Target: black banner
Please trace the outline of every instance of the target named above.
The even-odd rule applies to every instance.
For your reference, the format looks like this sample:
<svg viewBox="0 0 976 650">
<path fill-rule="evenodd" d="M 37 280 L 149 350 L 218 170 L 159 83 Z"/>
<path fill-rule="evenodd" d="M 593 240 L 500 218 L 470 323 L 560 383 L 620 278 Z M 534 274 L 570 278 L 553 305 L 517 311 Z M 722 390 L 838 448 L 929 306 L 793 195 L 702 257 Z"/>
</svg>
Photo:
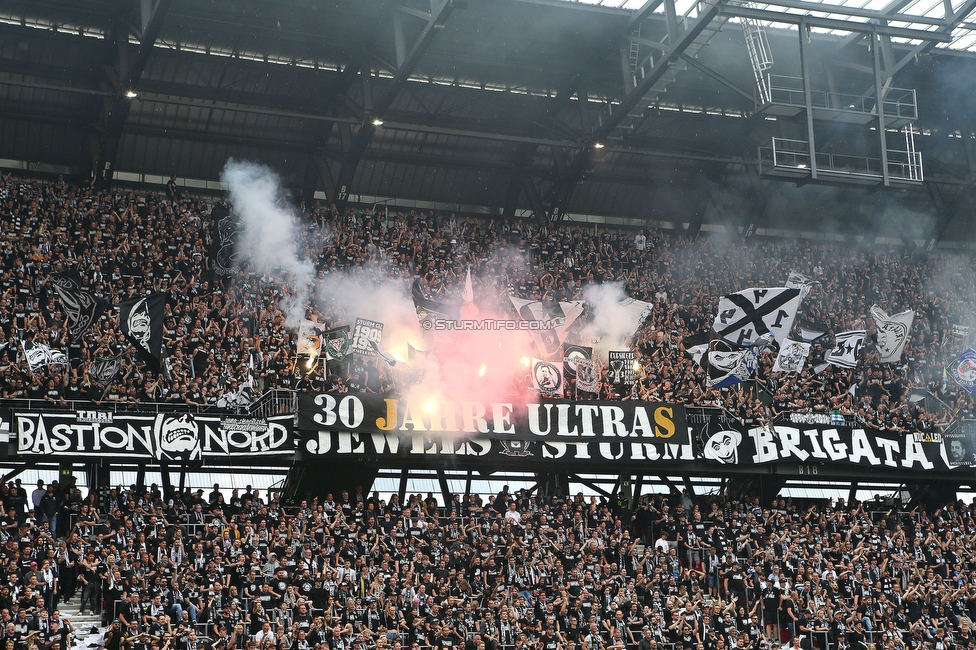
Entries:
<svg viewBox="0 0 976 650">
<path fill-rule="evenodd" d="M 213 223 L 211 234 L 211 245 L 209 253 L 210 268 L 212 276 L 217 279 L 233 275 L 237 264 L 236 255 L 236 249 L 240 231 L 239 217 L 231 212 L 229 206 L 223 201 L 214 206 L 211 212 Z"/>
<path fill-rule="evenodd" d="M 807 463 L 850 464 L 899 470 L 945 470 L 972 464 L 973 436 L 967 432 L 957 451 L 948 438 L 937 432 L 907 434 L 867 428 L 831 425 L 829 415 L 809 414 L 805 421 L 748 428 L 713 424 L 698 428 L 699 455 L 707 461 L 730 465 L 745 465 L 775 463 Z M 951 459 L 949 454 L 956 452 L 957 457 Z"/>
<path fill-rule="evenodd" d="M 289 456 L 294 453 L 292 430 L 293 417 L 287 415 L 259 418 L 179 413 L 153 414 L 123 414 L 106 411 L 84 410 L 72 412 L 14 412 L 11 433 L 17 439 L 19 455 L 26 456 L 137 458 L 141 459 L 174 462 L 204 461 L 208 458 Z"/>
<path fill-rule="evenodd" d="M 633 401 L 620 402 L 549 400 L 538 403 L 482 402 L 441 403 L 430 400 L 405 400 L 387 399 L 371 394 L 320 394 L 299 394 L 299 428 L 303 431 L 350 431 L 360 433 L 382 433 L 386 432 L 417 433 L 435 432 L 447 436 L 475 436 L 508 440 L 581 442 L 612 440 L 663 445 L 688 445 L 690 441 L 684 407 L 679 405 Z"/>
<path fill-rule="evenodd" d="M 381 458 L 387 461 L 397 458 L 407 461 L 440 460 L 450 457 L 469 460 L 482 459 L 496 463 L 511 463 L 515 458 L 549 463 L 611 461 L 623 462 L 670 461 L 693 461 L 694 457 L 692 444 L 661 444 L 645 441 L 610 440 L 599 442 L 568 442 L 552 439 L 533 441 L 479 437 L 455 439 L 448 435 L 438 434 L 420 434 L 393 432 L 361 433 L 342 431 L 306 431 L 301 434 L 299 458 L 303 460 L 329 459 L 370 459 Z"/>
<path fill-rule="evenodd" d="M 120 315 L 120 329 L 127 340 L 135 346 L 138 355 L 148 364 L 158 370 L 162 354 L 163 319 L 166 300 L 166 293 L 155 293 L 143 297 L 119 303 Z"/>
</svg>

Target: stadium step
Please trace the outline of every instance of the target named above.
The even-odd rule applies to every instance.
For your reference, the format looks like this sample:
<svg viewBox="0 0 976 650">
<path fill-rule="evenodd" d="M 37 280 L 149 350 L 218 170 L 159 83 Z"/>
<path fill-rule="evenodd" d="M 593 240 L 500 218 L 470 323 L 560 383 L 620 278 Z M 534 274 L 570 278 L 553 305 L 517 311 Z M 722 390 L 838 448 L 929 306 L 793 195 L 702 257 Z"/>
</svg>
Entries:
<svg viewBox="0 0 976 650">
<path fill-rule="evenodd" d="M 87 650 L 92 647 L 102 647 L 105 628 L 102 624 L 102 614 L 94 614 L 89 612 L 83 615 L 78 614 L 79 600 L 75 598 L 68 602 L 60 605 L 59 610 L 62 616 L 70 622 L 74 630 L 74 643 L 70 650 Z"/>
</svg>

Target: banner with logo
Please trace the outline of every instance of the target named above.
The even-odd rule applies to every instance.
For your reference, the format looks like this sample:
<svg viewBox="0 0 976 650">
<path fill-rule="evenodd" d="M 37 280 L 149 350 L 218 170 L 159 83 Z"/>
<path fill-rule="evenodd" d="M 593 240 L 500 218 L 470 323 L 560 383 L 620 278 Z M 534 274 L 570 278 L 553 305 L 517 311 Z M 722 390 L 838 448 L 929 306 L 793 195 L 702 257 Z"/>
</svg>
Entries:
<svg viewBox="0 0 976 650">
<path fill-rule="evenodd" d="M 872 468 L 885 468 L 895 470 L 945 470 L 974 464 L 976 447 L 976 422 L 968 427 L 960 425 L 956 433 L 918 432 L 910 435 L 864 427 L 831 426 L 829 414 L 798 414 L 798 422 L 748 428 L 711 423 L 697 429 L 696 456 L 712 462 L 729 465 L 751 465 L 773 463 L 830 464 L 852 464 Z"/>
<path fill-rule="evenodd" d="M 369 356 L 377 356 L 377 352 L 373 344 L 379 345 L 382 340 L 384 325 L 383 323 L 361 318 L 357 318 L 352 332 L 350 351 L 359 354 Z"/>
<path fill-rule="evenodd" d="M 396 400 L 369 394 L 331 393 L 308 394 L 300 393 L 299 398 L 298 428 L 304 431 L 349 431 L 366 434 L 393 432 L 397 434 L 429 433 L 458 438 L 475 436 L 511 440 L 549 440 L 571 442 L 614 440 L 652 444 L 689 444 L 690 440 L 683 407 L 679 405 L 637 401 L 616 402 L 552 400 L 528 403 L 496 402 L 471 402 L 441 403 L 428 400 Z"/>
<path fill-rule="evenodd" d="M 121 331 L 128 341 L 134 345 L 141 359 L 155 369 L 159 368 L 162 354 L 163 319 L 166 300 L 166 294 L 156 293 L 147 296 L 119 303 L 120 315 L 120 327 Z"/>
<path fill-rule="evenodd" d="M 543 396 L 552 397 L 563 390 L 563 365 L 557 362 L 555 363 L 533 357 L 531 361 L 531 374 L 534 386 Z"/>
<path fill-rule="evenodd" d="M 635 382 L 635 376 L 637 356 L 636 352 L 630 350 L 608 351 L 608 383 L 619 386 L 623 386 L 629 389 Z"/>
<path fill-rule="evenodd" d="M 587 346 L 564 344 L 563 349 L 563 376 L 570 379 L 577 377 L 577 365 L 580 360 L 590 360 L 592 357 L 592 347 Z"/>
<path fill-rule="evenodd" d="M 172 462 L 204 461 L 208 458 L 288 456 L 293 455 L 292 417 L 286 415 L 261 418 L 180 413 L 150 414 L 116 413 L 110 411 L 83 410 L 71 412 L 14 412 L 10 434 L 16 436 L 19 455 L 26 456 L 131 458 Z"/>
<path fill-rule="evenodd" d="M 947 367 L 948 374 L 958 385 L 971 394 L 976 388 L 976 352 L 972 348 L 968 348 Z"/>
</svg>

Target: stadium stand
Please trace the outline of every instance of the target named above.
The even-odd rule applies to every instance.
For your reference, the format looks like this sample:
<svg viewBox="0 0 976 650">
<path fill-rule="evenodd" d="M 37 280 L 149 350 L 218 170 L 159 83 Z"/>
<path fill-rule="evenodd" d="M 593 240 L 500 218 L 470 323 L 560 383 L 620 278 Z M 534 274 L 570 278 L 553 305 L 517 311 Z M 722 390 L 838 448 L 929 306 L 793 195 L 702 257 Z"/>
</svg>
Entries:
<svg viewBox="0 0 976 650">
<path fill-rule="evenodd" d="M 645 233 L 574 226 L 541 230 L 533 221 L 457 218 L 454 214 L 410 211 L 391 214 L 377 206 L 352 208 L 344 216 L 323 205 L 305 210 L 301 254 L 313 261 L 320 276 L 341 271 L 364 286 L 381 279 L 398 278 L 407 292 L 414 276 L 431 296 L 443 300 L 458 299 L 466 268 L 471 267 L 478 299 L 508 310 L 506 294 L 547 301 L 579 298 L 587 284 L 621 281 L 630 296 L 655 303 L 632 342 L 642 362 L 633 397 L 724 409 L 743 423 L 770 421 L 784 413 L 834 413 L 868 425 L 906 433 L 933 431 L 954 415 L 965 418 L 974 414 L 969 393 L 946 384 L 941 361 L 946 343 L 969 344 L 975 297 L 968 273 L 969 256 L 941 252 L 918 259 L 903 248 L 773 239 L 738 240 L 661 231 Z M 365 381 L 354 381 L 348 390 L 396 394 L 398 377 L 384 366 L 347 368 L 327 380 L 325 363 L 306 376 L 296 365 L 295 333 L 286 329 L 277 286 L 247 271 L 240 281 L 228 282 L 208 272 L 215 203 L 193 197 L 167 198 L 163 192 L 101 191 L 54 182 L 8 177 L 0 190 L 0 223 L 10 236 L 3 239 L 0 394 L 58 404 L 79 400 L 135 404 L 157 401 L 200 409 L 246 404 L 253 396 L 274 389 L 303 391 L 349 386 L 349 370 L 358 370 Z M 862 361 L 855 371 L 808 362 L 802 373 L 772 373 L 773 355 L 762 355 L 755 382 L 725 388 L 705 388 L 704 370 L 682 351 L 688 336 L 708 329 L 718 298 L 745 286 L 779 286 L 793 269 L 820 283 L 803 303 L 800 319 L 821 327 L 828 335 L 814 344 L 812 359 L 822 358 L 833 333 L 861 326 L 869 330 Z M 109 310 L 83 340 L 68 341 L 60 304 L 47 281 L 51 273 L 76 270 L 98 298 L 114 304 L 150 291 L 166 292 L 174 299 L 166 312 L 164 344 L 171 353 L 162 373 L 144 367 L 127 357 L 113 384 L 105 388 L 87 381 L 87 368 L 95 357 L 122 354 L 129 346 L 119 330 L 118 312 Z M 878 364 L 876 334 L 867 310 L 880 300 L 893 312 L 909 308 L 917 310 L 914 338 L 907 344 L 901 364 Z M 16 358 L 20 340 L 66 349 L 72 361 L 70 373 L 59 370 L 32 372 Z M 343 323 L 330 304 L 313 303 L 308 315 L 330 327 Z M 622 398 L 605 379 L 601 382 L 601 398 Z M 912 389 L 925 389 L 930 399 L 911 400 Z"/>
<path fill-rule="evenodd" d="M 0 591 L 0 615 L 8 648 L 67 648 L 71 627 L 57 622 L 67 607 L 100 612 L 107 626 L 106 648 L 428 649 L 503 650 L 756 650 L 784 645 L 808 650 L 959 649 L 976 645 L 970 622 L 976 602 L 976 573 L 972 569 L 973 508 L 958 502 L 931 513 L 859 503 L 804 506 L 775 497 L 770 503 L 647 497 L 625 503 L 503 493 L 444 504 L 415 495 L 406 504 L 346 493 L 285 504 L 274 494 L 210 494 L 102 486 L 85 496 L 70 483 L 42 485 L 29 497 L 20 482 L 1 487 L 4 578 Z M 639 398 L 721 407 L 746 424 L 792 412 L 828 412 L 903 431 L 933 430 L 950 410 L 972 410 L 967 393 L 946 389 L 936 355 L 950 331 L 964 331 L 975 297 L 958 272 L 969 258 L 940 253 L 920 262 L 901 249 L 787 241 L 728 242 L 655 231 L 538 230 L 521 221 L 457 219 L 454 215 L 410 212 L 390 216 L 362 207 L 341 215 L 317 206 L 305 213 L 304 247 L 322 274 L 339 268 L 364 275 L 367 260 L 407 283 L 416 273 L 432 296 L 446 300 L 462 290 L 464 268 L 471 264 L 481 295 L 493 295 L 491 281 L 531 299 L 571 299 L 587 284 L 621 279 L 630 294 L 656 304 L 633 341 L 645 368 L 634 390 Z M 207 275 L 212 204 L 201 199 L 132 191 L 101 193 L 64 183 L 7 177 L 0 188 L 3 243 L 0 380 L 4 398 L 45 400 L 55 407 L 76 401 L 167 402 L 208 409 L 249 381 L 256 390 L 325 388 L 324 376 L 295 377 L 295 347 L 270 284 L 252 275 L 228 284 Z M 818 279 L 821 285 L 804 304 L 803 317 L 835 331 L 863 321 L 870 305 L 885 295 L 891 308 L 916 307 L 919 327 L 900 368 L 872 363 L 869 348 L 856 372 L 835 368 L 785 378 L 764 361 L 757 385 L 705 390 L 702 371 L 683 353 L 682 340 L 706 327 L 715 298 L 743 283 L 776 283 L 792 268 Z M 130 361 L 104 395 L 86 385 L 86 367 L 96 353 L 120 354 L 128 344 L 119 333 L 118 316 L 109 311 L 79 343 L 67 340 L 58 301 L 45 287 L 49 273 L 75 268 L 99 296 L 114 303 L 150 288 L 180 297 L 167 314 L 168 379 Z M 14 353 L 25 340 L 70 350 L 70 372 L 30 372 Z M 925 388 L 945 405 L 939 414 L 908 400 L 912 388 Z M 348 386 L 347 390 L 396 392 L 395 378 L 385 376 Z M 317 305 L 321 322 L 338 322 L 326 305 Z M 755 387 L 760 384 L 774 398 L 764 403 Z M 604 382 L 602 398 L 619 398 Z"/>
<path fill-rule="evenodd" d="M 432 497 L 411 496 L 406 505 L 346 492 L 283 506 L 275 494 L 242 493 L 225 503 L 219 490 L 163 496 L 155 486 L 144 490 L 103 487 L 84 498 L 66 486 L 48 486 L 64 506 L 64 522 L 56 533 L 34 510 L 12 506 L 3 521 L 5 576 L 0 596 L 5 641 L 16 646 L 52 648 L 71 634 L 54 622 L 70 608 L 99 610 L 108 625 L 105 647 L 174 648 L 370 648 L 697 649 L 797 647 L 837 650 L 879 648 L 965 648 L 974 645 L 971 623 L 976 594 L 970 547 L 974 531 L 973 508 L 957 503 L 932 513 L 884 508 L 877 502 L 801 507 L 786 498 L 769 503 L 710 500 L 701 510 L 678 495 L 640 499 L 635 510 L 584 496 L 540 498 L 502 492 L 442 506 Z M 24 487 L 18 485 L 2 494 L 5 505 Z"/>
</svg>

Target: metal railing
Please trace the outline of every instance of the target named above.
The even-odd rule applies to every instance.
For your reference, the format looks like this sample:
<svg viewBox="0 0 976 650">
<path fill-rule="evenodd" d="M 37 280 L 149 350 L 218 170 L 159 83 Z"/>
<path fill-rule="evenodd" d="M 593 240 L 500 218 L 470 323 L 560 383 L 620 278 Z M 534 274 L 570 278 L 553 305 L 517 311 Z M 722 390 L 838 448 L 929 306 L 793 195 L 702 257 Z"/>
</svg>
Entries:
<svg viewBox="0 0 976 650">
<path fill-rule="evenodd" d="M 838 93 L 811 89 L 810 95 L 812 108 L 849 113 L 855 113 L 869 115 L 877 115 L 877 101 L 874 91 L 862 94 Z M 767 77 L 771 103 L 803 108 L 806 104 L 802 77 L 770 74 Z M 916 89 L 890 87 L 885 90 L 882 101 L 883 111 L 886 117 L 908 120 L 918 119 Z"/>
<path fill-rule="evenodd" d="M 76 411 L 81 410 L 120 413 L 224 413 L 238 415 L 244 414 L 259 417 L 291 413 L 295 412 L 297 401 L 296 392 L 289 390 L 274 389 L 266 392 L 248 405 L 229 408 L 222 408 L 215 406 L 196 406 L 181 402 L 155 402 L 141 401 L 134 403 L 105 400 L 97 403 L 89 400 L 68 400 L 63 403 L 50 401 L 43 399 L 0 399 L 0 407 L 22 412 L 45 411 Z"/>
<path fill-rule="evenodd" d="M 803 171 L 811 169 L 811 160 L 808 141 L 774 137 L 765 145 L 759 147 L 760 172 L 788 169 Z M 874 157 L 824 152 L 816 152 L 816 163 L 819 171 L 858 176 L 879 178 L 883 176 L 881 159 Z M 895 149 L 887 149 L 887 171 L 890 178 L 908 181 L 923 181 L 923 172 L 920 152 Z"/>
</svg>

